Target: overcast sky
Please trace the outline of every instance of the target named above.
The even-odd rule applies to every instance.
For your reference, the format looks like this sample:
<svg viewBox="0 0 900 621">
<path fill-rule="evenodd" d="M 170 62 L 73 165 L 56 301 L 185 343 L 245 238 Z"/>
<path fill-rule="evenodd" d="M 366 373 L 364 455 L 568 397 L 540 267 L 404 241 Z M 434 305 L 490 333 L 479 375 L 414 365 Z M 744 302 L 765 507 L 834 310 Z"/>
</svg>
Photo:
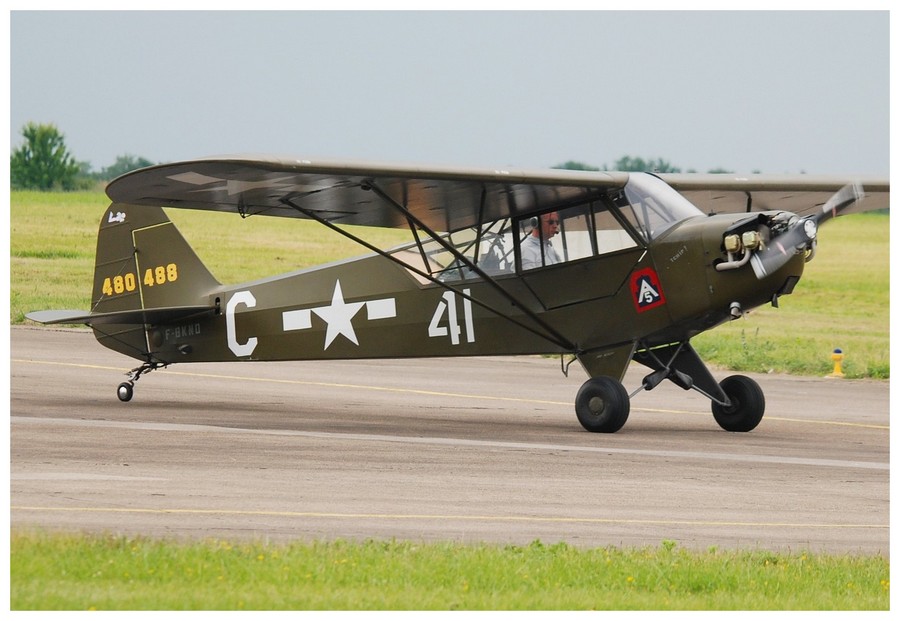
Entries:
<svg viewBox="0 0 900 621">
<path fill-rule="evenodd" d="M 889 174 L 889 12 L 288 12 L 13 12 L 10 17 L 10 148 L 21 145 L 21 129 L 27 122 L 54 123 L 63 133 L 71 154 L 98 170 L 113 163 L 118 155 L 131 154 L 159 162 L 230 153 L 253 153 L 476 166 L 550 167 L 570 159 L 610 167 L 621 155 L 664 159 L 685 170 L 723 167 L 739 172 Z"/>
</svg>

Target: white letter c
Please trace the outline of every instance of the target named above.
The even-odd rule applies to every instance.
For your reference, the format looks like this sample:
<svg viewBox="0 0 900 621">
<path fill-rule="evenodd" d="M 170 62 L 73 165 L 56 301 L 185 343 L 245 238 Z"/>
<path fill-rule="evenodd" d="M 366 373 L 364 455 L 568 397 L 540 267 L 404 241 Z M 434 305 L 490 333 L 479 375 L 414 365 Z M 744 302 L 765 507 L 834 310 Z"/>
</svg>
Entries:
<svg viewBox="0 0 900 621">
<path fill-rule="evenodd" d="M 255 337 L 249 337 L 245 343 L 241 344 L 237 342 L 234 313 L 236 305 L 243 304 L 249 308 L 256 307 L 256 300 L 250 291 L 241 291 L 234 294 L 229 301 L 226 307 L 226 324 L 228 345 L 230 350 L 237 356 L 250 356 L 253 352 L 259 340 Z"/>
</svg>

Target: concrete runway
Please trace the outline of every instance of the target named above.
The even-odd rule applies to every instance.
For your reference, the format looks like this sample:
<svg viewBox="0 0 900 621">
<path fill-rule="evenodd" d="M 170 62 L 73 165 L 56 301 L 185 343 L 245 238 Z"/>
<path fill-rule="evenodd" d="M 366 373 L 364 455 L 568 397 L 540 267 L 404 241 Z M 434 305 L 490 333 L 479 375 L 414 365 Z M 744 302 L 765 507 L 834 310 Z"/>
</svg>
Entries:
<svg viewBox="0 0 900 621">
<path fill-rule="evenodd" d="M 623 430 L 614 435 L 585 433 L 575 418 L 572 403 L 585 374 L 576 363 L 568 379 L 560 373 L 559 361 L 536 357 L 328 362 L 176 365 L 141 378 L 130 403 L 119 403 L 114 390 L 136 362 L 102 348 L 88 331 L 11 328 L 11 526 L 186 538 L 288 540 L 385 538 L 517 543 L 564 541 L 579 546 L 657 546 L 665 539 L 701 551 L 709 547 L 889 554 L 889 383 L 764 375 L 756 377 L 767 394 L 767 415 L 755 431 L 742 435 L 722 431 L 713 420 L 707 399 L 667 383 L 633 398 L 631 415 Z M 647 370 L 634 364 L 625 384 L 632 391 Z"/>
</svg>

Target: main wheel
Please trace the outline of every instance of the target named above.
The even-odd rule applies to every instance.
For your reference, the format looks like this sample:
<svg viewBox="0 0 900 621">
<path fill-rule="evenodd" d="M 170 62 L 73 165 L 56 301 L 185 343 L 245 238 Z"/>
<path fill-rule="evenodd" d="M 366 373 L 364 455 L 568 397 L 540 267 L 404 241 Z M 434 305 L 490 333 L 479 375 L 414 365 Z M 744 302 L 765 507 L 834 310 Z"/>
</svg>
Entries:
<svg viewBox="0 0 900 621">
<path fill-rule="evenodd" d="M 117 391 L 117 395 L 120 401 L 126 402 L 130 401 L 133 395 L 133 384 L 130 382 L 123 382 L 118 386 Z"/>
<path fill-rule="evenodd" d="M 763 417 L 765 409 L 765 400 L 763 392 L 757 382 L 745 376 L 735 375 L 726 378 L 719 384 L 731 402 L 731 406 L 726 407 L 716 403 L 712 403 L 712 413 L 717 423 L 725 430 L 735 432 L 749 432 L 759 424 Z"/>
<path fill-rule="evenodd" d="M 604 376 L 598 376 L 590 379 L 584 383 L 578 392 L 575 403 L 576 414 L 579 421 L 585 429 L 592 432 L 613 433 L 621 429 L 627 420 L 630 410 L 630 401 L 624 386 L 618 381 L 612 378 Z"/>
</svg>

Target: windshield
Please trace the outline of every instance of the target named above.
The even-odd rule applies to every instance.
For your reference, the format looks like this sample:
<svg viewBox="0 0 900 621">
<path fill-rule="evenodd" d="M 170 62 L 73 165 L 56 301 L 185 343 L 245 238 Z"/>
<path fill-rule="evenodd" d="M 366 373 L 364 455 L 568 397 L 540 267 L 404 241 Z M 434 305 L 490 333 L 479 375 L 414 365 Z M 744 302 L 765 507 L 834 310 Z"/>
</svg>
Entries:
<svg viewBox="0 0 900 621">
<path fill-rule="evenodd" d="M 613 199 L 622 212 L 643 235 L 649 241 L 658 237 L 676 223 L 691 217 L 704 216 L 701 211 L 675 190 L 657 177 L 646 173 L 630 173 L 629 180 L 622 191 Z"/>
</svg>

